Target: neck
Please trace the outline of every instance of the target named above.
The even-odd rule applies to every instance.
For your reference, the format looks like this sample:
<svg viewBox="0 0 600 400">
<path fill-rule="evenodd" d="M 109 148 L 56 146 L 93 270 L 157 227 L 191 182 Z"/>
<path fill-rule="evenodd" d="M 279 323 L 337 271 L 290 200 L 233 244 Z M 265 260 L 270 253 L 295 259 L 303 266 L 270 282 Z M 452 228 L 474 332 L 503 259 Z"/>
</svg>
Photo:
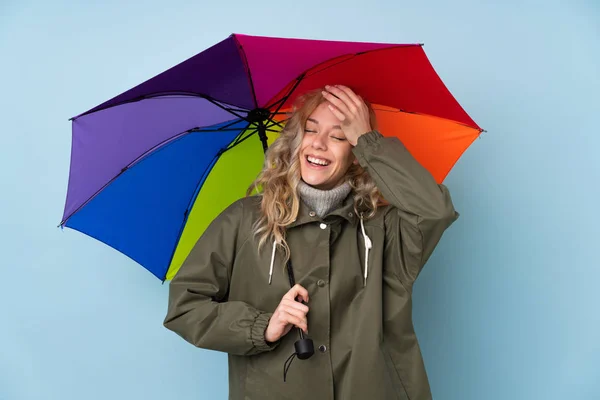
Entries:
<svg viewBox="0 0 600 400">
<path fill-rule="evenodd" d="M 321 190 L 313 187 L 300 180 L 298 187 L 298 193 L 305 204 L 313 210 L 320 217 L 322 217 L 339 206 L 351 191 L 350 183 L 346 182 L 330 190 Z"/>
</svg>

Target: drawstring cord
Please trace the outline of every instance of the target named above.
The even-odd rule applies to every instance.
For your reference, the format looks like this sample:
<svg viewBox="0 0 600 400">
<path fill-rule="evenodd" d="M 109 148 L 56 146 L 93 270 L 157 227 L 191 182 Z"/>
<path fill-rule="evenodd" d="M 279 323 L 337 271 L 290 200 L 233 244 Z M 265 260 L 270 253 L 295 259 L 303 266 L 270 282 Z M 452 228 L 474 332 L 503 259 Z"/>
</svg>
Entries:
<svg viewBox="0 0 600 400">
<path fill-rule="evenodd" d="M 275 240 L 273 243 L 271 260 L 270 264 L 269 277 L 269 285 L 271 284 L 272 280 L 273 270 L 275 257 L 276 251 L 276 247 L 277 243 Z"/>
<path fill-rule="evenodd" d="M 362 233 L 364 238 L 365 252 L 365 261 L 364 282 L 364 286 L 366 286 L 366 283 L 368 275 L 368 258 L 369 252 L 372 247 L 372 243 L 370 239 L 367 235 L 364 226 L 363 217 L 361 213 L 360 217 L 360 221 Z"/>
<path fill-rule="evenodd" d="M 369 257 L 368 259 L 370 249 L 373 247 L 372 242 L 366 233 L 364 226 L 363 216 L 361 213 L 360 218 L 360 222 L 362 234 L 364 239 L 365 253 L 365 260 L 364 281 L 363 285 L 366 286 L 366 282 L 368 277 L 368 263 Z M 269 286 L 272 282 L 273 271 L 276 252 L 277 242 L 275 241 L 273 242 L 271 259 L 269 271 Z"/>
<path fill-rule="evenodd" d="M 290 355 L 286 361 L 285 361 L 284 365 L 283 378 L 284 382 L 286 382 L 287 373 L 293 361 L 297 355 L 297 354 L 295 351 L 291 356 Z"/>
</svg>

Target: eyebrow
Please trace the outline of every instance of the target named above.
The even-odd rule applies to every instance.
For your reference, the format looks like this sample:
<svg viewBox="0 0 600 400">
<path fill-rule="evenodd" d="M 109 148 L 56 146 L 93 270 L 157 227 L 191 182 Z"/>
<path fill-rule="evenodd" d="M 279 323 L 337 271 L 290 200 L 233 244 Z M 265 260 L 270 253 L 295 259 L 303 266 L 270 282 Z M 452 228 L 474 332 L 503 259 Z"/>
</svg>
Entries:
<svg viewBox="0 0 600 400">
<path fill-rule="evenodd" d="M 319 123 L 318 121 L 312 118 L 309 118 L 306 120 L 314 123 L 318 125 Z M 334 125 L 333 128 L 336 129 L 340 129 L 341 131 L 341 126 L 339 125 Z"/>
</svg>

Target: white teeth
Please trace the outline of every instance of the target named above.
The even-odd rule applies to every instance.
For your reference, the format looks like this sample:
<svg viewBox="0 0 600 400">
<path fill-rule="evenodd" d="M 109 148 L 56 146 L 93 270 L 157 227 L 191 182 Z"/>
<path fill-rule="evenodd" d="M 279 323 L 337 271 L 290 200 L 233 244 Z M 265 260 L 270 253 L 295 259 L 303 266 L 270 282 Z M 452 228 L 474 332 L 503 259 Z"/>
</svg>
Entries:
<svg viewBox="0 0 600 400">
<path fill-rule="evenodd" d="M 325 166 L 329 165 L 329 162 L 325 160 L 316 158 L 314 157 L 308 156 L 307 159 L 311 163 L 320 165 Z"/>
</svg>

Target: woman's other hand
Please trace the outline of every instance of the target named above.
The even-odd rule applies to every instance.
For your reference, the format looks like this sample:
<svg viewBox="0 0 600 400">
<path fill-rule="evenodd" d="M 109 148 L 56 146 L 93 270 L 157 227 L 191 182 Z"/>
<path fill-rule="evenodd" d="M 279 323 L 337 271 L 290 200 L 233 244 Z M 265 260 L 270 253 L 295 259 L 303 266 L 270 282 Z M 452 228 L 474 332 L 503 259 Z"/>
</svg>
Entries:
<svg viewBox="0 0 600 400">
<path fill-rule="evenodd" d="M 283 297 L 270 320 L 265 333 L 265 340 L 268 342 L 275 342 L 285 335 L 295 326 L 301 329 L 306 333 L 308 333 L 306 313 L 307 314 L 309 310 L 308 306 L 298 301 L 308 302 L 308 293 L 306 289 L 296 283 Z M 298 298 L 299 301 L 294 300 Z"/>
<path fill-rule="evenodd" d="M 355 146 L 360 136 L 371 130 L 369 110 L 363 99 L 346 86 L 340 85 L 326 86 L 322 93 L 325 99 L 330 103 L 329 107 L 333 114 L 340 120 L 342 129 L 347 139 L 352 146 Z"/>
</svg>

